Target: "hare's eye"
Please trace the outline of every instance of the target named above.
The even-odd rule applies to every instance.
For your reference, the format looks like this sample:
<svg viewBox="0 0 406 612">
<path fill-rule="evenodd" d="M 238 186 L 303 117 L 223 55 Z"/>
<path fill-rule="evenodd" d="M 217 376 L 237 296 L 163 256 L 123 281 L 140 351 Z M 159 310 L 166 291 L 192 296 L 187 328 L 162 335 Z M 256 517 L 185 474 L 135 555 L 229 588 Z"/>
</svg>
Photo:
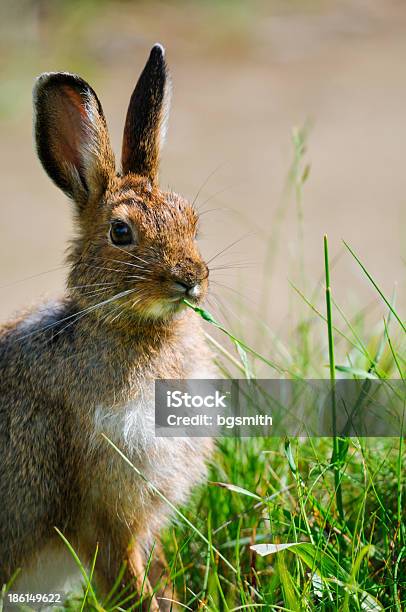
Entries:
<svg viewBox="0 0 406 612">
<path fill-rule="evenodd" d="M 128 224 L 122 221 L 112 221 L 110 229 L 110 237 L 113 244 L 123 246 L 131 244 L 133 241 L 133 236 L 132 231 Z"/>
</svg>

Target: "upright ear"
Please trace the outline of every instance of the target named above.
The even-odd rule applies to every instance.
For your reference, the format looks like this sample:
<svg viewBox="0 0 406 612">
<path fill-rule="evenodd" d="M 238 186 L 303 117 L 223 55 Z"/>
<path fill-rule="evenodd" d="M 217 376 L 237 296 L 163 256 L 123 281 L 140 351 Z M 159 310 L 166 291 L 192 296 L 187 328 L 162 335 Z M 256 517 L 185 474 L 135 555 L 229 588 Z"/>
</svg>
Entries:
<svg viewBox="0 0 406 612">
<path fill-rule="evenodd" d="M 165 137 L 167 116 L 169 108 L 170 90 L 170 80 L 165 61 L 163 47 L 157 43 L 152 49 L 148 60 L 132 94 L 127 113 L 124 131 L 122 149 L 122 170 L 124 174 L 130 172 L 147 177 L 153 185 L 157 180 L 160 150 Z"/>
<path fill-rule="evenodd" d="M 99 195 L 106 189 L 109 179 L 115 172 L 115 162 L 109 140 L 106 123 L 101 105 L 93 89 L 78 76 L 66 73 L 45 73 L 38 77 L 33 91 L 34 105 L 34 130 L 38 155 L 44 168 L 50 177 L 68 196 L 73 198 L 82 206 L 90 197 Z"/>
</svg>

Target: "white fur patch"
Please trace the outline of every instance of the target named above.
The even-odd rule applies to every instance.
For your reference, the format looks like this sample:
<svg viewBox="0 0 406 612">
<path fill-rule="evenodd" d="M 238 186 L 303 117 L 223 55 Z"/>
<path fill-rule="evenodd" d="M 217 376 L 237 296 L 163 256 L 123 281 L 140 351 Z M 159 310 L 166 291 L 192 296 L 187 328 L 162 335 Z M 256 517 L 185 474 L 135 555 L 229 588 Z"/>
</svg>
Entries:
<svg viewBox="0 0 406 612">
<path fill-rule="evenodd" d="M 98 437 L 100 433 L 104 433 L 109 437 L 117 444 L 124 446 L 123 451 L 127 451 L 130 456 L 138 455 L 146 451 L 153 442 L 154 434 L 154 415 L 153 404 L 151 400 L 141 396 L 139 400 L 135 400 L 119 406 L 109 407 L 101 405 L 97 405 L 94 415 L 94 433 Z"/>
<path fill-rule="evenodd" d="M 82 580 L 80 570 L 69 552 L 62 543 L 56 546 L 46 547 L 39 553 L 29 566 L 24 568 L 11 589 L 11 592 L 36 594 L 37 593 L 61 593 L 65 596 L 73 591 L 80 591 Z"/>
<path fill-rule="evenodd" d="M 33 331 L 35 332 L 37 327 L 42 324 L 40 328 L 49 329 L 47 328 L 59 320 L 58 319 L 61 309 L 61 303 L 56 300 L 51 300 L 51 301 L 41 304 L 34 310 L 27 315 L 19 324 L 19 330 L 23 333 Z"/>
<path fill-rule="evenodd" d="M 93 450 L 97 451 L 103 441 L 100 434 L 103 433 L 115 443 L 130 460 L 134 462 L 149 481 L 159 488 L 161 484 L 174 478 L 178 480 L 180 489 L 184 487 L 186 493 L 194 482 L 199 480 L 198 472 L 204 472 L 204 462 L 201 453 L 205 444 L 201 438 L 173 437 L 160 437 L 155 435 L 155 418 L 154 383 L 150 382 L 139 387 L 140 397 L 121 405 L 107 406 L 101 405 L 97 406 L 94 415 L 94 430 L 91 437 L 90 443 Z M 214 378 L 213 370 L 203 369 L 194 371 L 192 378 Z M 119 472 L 122 472 L 122 459 L 117 455 L 120 466 Z M 185 465 L 189 460 L 189 473 L 184 471 Z M 174 491 L 174 498 L 178 497 Z"/>
<path fill-rule="evenodd" d="M 150 382 L 146 386 L 139 386 L 140 397 L 125 404 L 108 407 L 101 405 L 97 406 L 94 415 L 94 432 L 96 439 L 100 440 L 100 434 L 104 433 L 124 451 L 128 454 L 129 458 L 137 456 L 142 458 L 143 453 L 148 454 L 152 451 L 166 453 L 175 452 L 175 446 L 194 447 L 195 443 L 194 439 L 182 438 L 164 438 L 155 436 L 155 412 L 154 383 Z M 206 368 L 198 368 L 191 374 L 190 379 L 211 379 L 216 378 L 216 373 L 212 365 Z M 169 456 L 167 460 L 171 461 Z"/>
</svg>

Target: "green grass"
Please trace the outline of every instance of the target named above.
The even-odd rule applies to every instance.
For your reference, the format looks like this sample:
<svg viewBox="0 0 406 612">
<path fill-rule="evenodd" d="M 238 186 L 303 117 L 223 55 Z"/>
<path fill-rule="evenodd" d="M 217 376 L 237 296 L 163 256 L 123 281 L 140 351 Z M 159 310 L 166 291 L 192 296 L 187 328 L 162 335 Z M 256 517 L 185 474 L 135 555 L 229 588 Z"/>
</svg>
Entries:
<svg viewBox="0 0 406 612">
<path fill-rule="evenodd" d="M 174 520 L 163 534 L 163 544 L 177 598 L 185 609 L 218 611 L 261 610 L 402 611 L 406 602 L 406 544 L 404 498 L 404 446 L 401 438 L 373 439 L 335 437 L 331 439 L 219 438 L 210 469 L 208 482 L 196 489 L 186 508 L 172 508 Z M 344 377 L 362 378 L 365 384 L 371 376 L 382 379 L 405 378 L 405 326 L 392 297 L 385 296 L 372 272 L 367 270 L 360 257 L 347 245 L 346 254 L 373 288 L 384 309 L 385 317 L 372 322 L 365 311 L 347 316 L 334 299 L 334 282 L 326 237 L 324 241 L 325 294 L 314 292 L 310 297 L 299 288 L 295 288 L 302 306 L 291 337 L 297 339 L 286 348 L 259 319 L 256 323 L 264 346 L 273 347 L 261 352 L 229 330 L 207 311 L 189 304 L 205 321 L 208 339 L 214 348 L 219 368 L 225 374 L 252 377 L 260 365 L 262 377 L 313 378 L 330 376 L 332 389 L 336 379 Z M 97 550 L 94 561 L 87 571 L 76 558 L 84 577 L 84 593 L 71 598 L 67 606 L 73 610 L 119 610 L 131 600 L 129 591 L 120 594 L 120 577 L 106 601 L 99 599 L 92 579 Z M 295 132 L 294 193 L 301 207 L 301 188 L 310 171 L 300 171 L 304 149 L 303 132 Z M 212 329 L 224 335 L 222 340 L 211 336 Z M 131 463 L 116 447 L 124 462 Z M 155 492 L 170 505 L 160 491 Z M 324 251 L 321 236 L 320 255 Z M 133 466 L 141 479 L 145 477 Z"/>
<path fill-rule="evenodd" d="M 343 439 L 336 436 L 331 439 L 295 440 L 257 439 L 220 441 L 217 460 L 212 469 L 211 479 L 233 484 L 227 488 L 210 485 L 195 502 L 203 525 L 209 516 L 213 542 L 220 551 L 228 551 L 236 567 L 239 580 L 235 579 L 221 560 L 212 555 L 211 562 L 219 579 L 202 591 L 195 562 L 182 582 L 183 600 L 187 605 L 196 601 L 210 609 L 236 609 L 244 607 L 296 610 L 402 610 L 406 599 L 404 510 L 402 504 L 404 481 L 402 439 Z M 326 344 L 328 348 L 330 378 L 333 390 L 337 375 L 356 376 L 368 381 L 373 372 L 378 378 L 403 377 L 404 325 L 398 313 L 353 251 L 347 247 L 388 308 L 388 314 L 377 337 L 373 334 L 363 342 L 354 326 L 346 320 L 353 338 L 348 343 L 357 357 L 352 356 L 348 366 L 335 365 L 333 314 L 327 236 L 324 240 L 326 313 Z M 257 359 L 256 351 L 227 331 L 203 309 L 193 308 L 198 314 L 228 335 L 232 341 Z M 187 533 L 179 525 L 170 535 L 179 541 L 177 547 L 181 549 Z M 387 328 L 392 318 L 398 325 L 392 340 Z M 370 344 L 378 347 L 373 358 L 367 348 Z M 186 566 L 186 551 L 193 547 L 189 543 L 182 556 L 182 565 Z M 255 546 L 256 556 L 251 547 L 254 542 L 260 544 Z M 204 552 L 202 547 L 201 554 L 203 570 Z M 195 550 L 189 560 L 196 559 Z M 396 337 L 396 349 L 391 341 Z"/>
</svg>

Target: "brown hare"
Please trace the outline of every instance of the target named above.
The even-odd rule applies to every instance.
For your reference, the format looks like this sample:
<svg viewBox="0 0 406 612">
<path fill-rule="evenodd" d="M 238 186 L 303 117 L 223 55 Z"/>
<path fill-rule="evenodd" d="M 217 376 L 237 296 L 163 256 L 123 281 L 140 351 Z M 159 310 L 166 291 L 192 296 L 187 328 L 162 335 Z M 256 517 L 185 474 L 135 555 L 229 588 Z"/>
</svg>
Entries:
<svg viewBox="0 0 406 612">
<path fill-rule="evenodd" d="M 14 588 L 45 592 L 66 587 L 72 560 L 54 526 L 60 529 L 86 563 L 99 545 L 95 575 L 101 593 L 110 589 L 126 560 L 128 579 L 139 581 L 143 560 L 169 515 L 167 506 L 103 438 L 103 431 L 174 505 L 184 502 L 192 486 L 205 476 L 205 463 L 212 446 L 206 439 L 160 438 L 154 436 L 153 380 L 161 378 L 203 378 L 215 375 L 197 316 L 183 305 L 184 296 L 196 303 L 203 299 L 208 287 L 208 269 L 196 245 L 197 214 L 193 207 L 177 194 L 160 191 L 157 182 L 159 155 L 165 132 L 170 86 L 163 49 L 158 43 L 153 49 L 131 97 L 124 129 L 121 173 L 117 173 L 101 104 L 92 88 L 78 76 L 66 73 L 45 73 L 38 78 L 34 89 L 35 135 L 39 158 L 48 175 L 75 203 L 76 236 L 70 246 L 68 258 L 70 269 L 63 298 L 43 305 L 4 325 L 0 332 L 0 585 L 7 582 L 17 568 L 22 568 Z"/>
</svg>

